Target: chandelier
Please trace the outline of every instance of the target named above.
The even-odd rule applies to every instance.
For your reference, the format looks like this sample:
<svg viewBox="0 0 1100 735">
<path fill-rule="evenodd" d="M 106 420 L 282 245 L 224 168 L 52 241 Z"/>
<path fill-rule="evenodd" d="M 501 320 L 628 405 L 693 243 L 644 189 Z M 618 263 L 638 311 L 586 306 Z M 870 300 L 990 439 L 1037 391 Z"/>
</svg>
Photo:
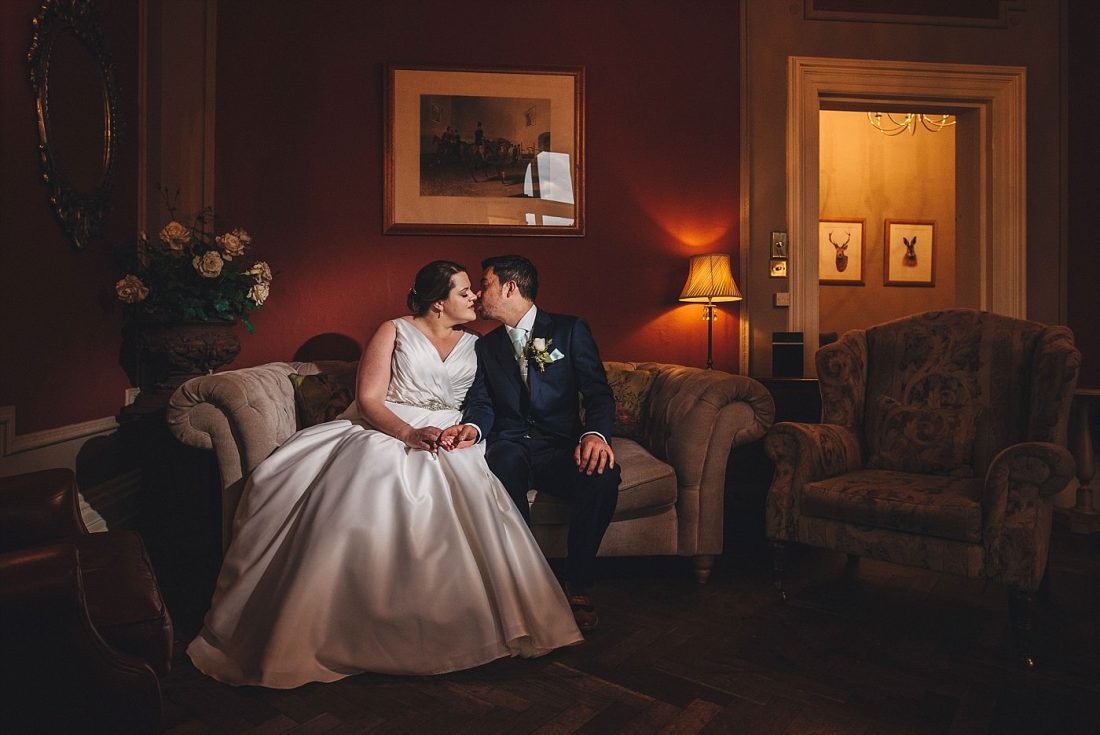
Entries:
<svg viewBox="0 0 1100 735">
<path fill-rule="evenodd" d="M 868 118 L 873 127 L 889 137 L 899 135 L 907 131 L 911 134 L 915 134 L 918 125 L 931 132 L 938 132 L 942 129 L 956 124 L 956 116 L 945 114 L 897 113 L 867 112 Z"/>
</svg>

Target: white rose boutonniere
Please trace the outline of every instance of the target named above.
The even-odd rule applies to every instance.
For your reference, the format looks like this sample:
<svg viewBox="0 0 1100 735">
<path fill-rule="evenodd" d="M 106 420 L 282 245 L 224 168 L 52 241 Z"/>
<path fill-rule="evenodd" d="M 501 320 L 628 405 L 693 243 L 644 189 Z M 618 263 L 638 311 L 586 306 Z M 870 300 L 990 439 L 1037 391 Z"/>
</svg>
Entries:
<svg viewBox="0 0 1100 735">
<path fill-rule="evenodd" d="M 534 361 L 540 372 L 544 372 L 546 365 L 563 358 L 565 356 L 559 350 L 555 349 L 551 350 L 553 340 L 544 338 L 533 338 L 528 345 L 526 355 L 529 359 Z"/>
</svg>

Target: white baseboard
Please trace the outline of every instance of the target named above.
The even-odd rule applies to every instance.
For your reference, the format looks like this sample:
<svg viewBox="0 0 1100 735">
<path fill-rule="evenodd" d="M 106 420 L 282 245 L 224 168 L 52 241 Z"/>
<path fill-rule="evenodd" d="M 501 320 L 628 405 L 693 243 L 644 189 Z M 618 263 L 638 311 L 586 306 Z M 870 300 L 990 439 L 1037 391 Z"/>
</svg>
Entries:
<svg viewBox="0 0 1100 735">
<path fill-rule="evenodd" d="M 85 443 L 93 438 L 111 435 L 119 428 L 115 417 L 107 417 L 20 435 L 16 431 L 16 415 L 15 406 L 0 406 L 0 476 L 7 476 L 45 469 L 63 467 L 75 470 L 77 456 Z M 86 526 L 93 531 L 107 530 L 107 525 L 103 517 L 80 496 L 81 513 Z"/>
<path fill-rule="evenodd" d="M 106 417 L 55 428 L 20 435 L 16 433 L 16 417 L 15 406 L 0 406 L 0 463 L 21 454 L 43 451 L 88 439 L 95 436 L 110 434 L 118 428 L 117 420 L 113 417 Z M 0 474 L 11 474 L 3 472 L 0 468 Z"/>
</svg>

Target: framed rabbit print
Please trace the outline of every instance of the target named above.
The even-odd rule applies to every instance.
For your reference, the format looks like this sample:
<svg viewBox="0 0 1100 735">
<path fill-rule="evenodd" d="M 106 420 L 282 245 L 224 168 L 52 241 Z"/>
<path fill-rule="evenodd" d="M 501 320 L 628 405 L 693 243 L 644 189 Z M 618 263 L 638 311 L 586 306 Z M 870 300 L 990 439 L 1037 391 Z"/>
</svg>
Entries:
<svg viewBox="0 0 1100 735">
<path fill-rule="evenodd" d="M 860 286 L 864 285 L 864 220 L 853 218 L 822 218 L 819 222 L 819 261 L 818 265 L 819 281 L 822 285 L 839 285 Z"/>
<path fill-rule="evenodd" d="M 885 221 L 884 246 L 884 286 L 934 286 L 935 281 L 934 276 L 935 222 L 928 220 L 899 220 L 889 219 Z"/>
</svg>

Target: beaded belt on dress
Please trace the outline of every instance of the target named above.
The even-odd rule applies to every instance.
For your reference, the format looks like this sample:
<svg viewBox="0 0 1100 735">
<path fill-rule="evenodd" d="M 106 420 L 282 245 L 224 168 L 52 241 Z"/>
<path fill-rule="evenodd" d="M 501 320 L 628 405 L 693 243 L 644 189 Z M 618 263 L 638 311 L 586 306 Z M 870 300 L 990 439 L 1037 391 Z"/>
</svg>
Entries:
<svg viewBox="0 0 1100 735">
<path fill-rule="evenodd" d="M 405 405 L 433 411 L 449 410 L 458 411 L 460 406 L 450 404 L 440 399 L 432 399 L 425 401 L 415 402 L 396 400 L 389 401 L 401 405 Z"/>
</svg>

